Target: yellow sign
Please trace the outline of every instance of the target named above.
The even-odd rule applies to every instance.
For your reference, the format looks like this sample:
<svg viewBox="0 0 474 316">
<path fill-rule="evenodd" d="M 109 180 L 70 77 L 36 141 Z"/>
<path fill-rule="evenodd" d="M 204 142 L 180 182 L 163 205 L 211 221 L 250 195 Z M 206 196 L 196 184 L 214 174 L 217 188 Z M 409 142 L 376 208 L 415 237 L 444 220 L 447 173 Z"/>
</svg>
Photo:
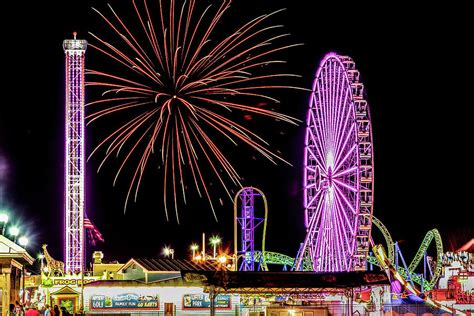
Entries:
<svg viewBox="0 0 474 316">
<path fill-rule="evenodd" d="M 40 285 L 41 284 L 41 280 L 39 275 L 34 275 L 32 276 L 26 276 L 25 278 L 25 282 L 24 286 L 27 287 L 36 287 Z"/>
<path fill-rule="evenodd" d="M 88 284 L 92 282 L 96 281 L 96 279 L 83 279 L 85 280 L 80 279 L 76 279 L 58 278 L 54 278 L 53 281 L 53 285 L 63 285 L 76 286 L 80 286 L 82 283 L 83 280 L 84 284 Z"/>
<path fill-rule="evenodd" d="M 82 284 L 82 283 L 87 284 L 91 283 L 99 279 L 97 278 L 86 278 L 82 279 L 80 278 L 60 277 L 52 277 L 48 278 L 43 276 L 42 280 L 42 284 L 44 287 L 61 286 L 70 286 L 74 287 L 83 285 Z"/>
</svg>

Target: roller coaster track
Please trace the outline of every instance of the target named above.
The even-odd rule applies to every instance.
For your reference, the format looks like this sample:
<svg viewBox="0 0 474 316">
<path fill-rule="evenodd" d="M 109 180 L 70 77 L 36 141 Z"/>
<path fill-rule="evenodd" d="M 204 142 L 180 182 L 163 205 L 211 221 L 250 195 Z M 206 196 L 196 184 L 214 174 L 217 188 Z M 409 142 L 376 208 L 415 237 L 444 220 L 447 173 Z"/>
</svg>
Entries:
<svg viewBox="0 0 474 316">
<path fill-rule="evenodd" d="M 425 236 L 414 258 L 411 262 L 407 271 L 404 267 L 398 266 L 397 272 L 406 279 L 410 276 L 413 281 L 423 287 L 424 292 L 433 288 L 440 276 L 442 271 L 442 263 L 443 247 L 441 237 L 437 229 L 431 229 Z M 268 271 L 268 264 L 281 265 L 289 267 L 293 267 L 295 259 L 289 256 L 279 253 L 267 251 L 263 251 L 263 259 L 261 251 L 255 251 L 254 261 L 260 262 L 261 270 Z M 433 239 L 435 240 L 437 256 L 436 257 L 436 265 L 431 280 L 425 280 L 422 275 L 415 273 L 415 270 L 422 260 Z M 387 251 L 387 256 L 390 262 L 394 263 L 395 257 L 395 244 L 388 230 L 381 221 L 374 217 L 372 219 L 373 224 L 379 229 L 385 239 Z M 303 265 L 303 271 L 312 271 L 312 266 L 310 260 L 304 260 Z M 381 267 L 380 262 L 373 256 L 369 256 L 367 259 L 368 263 Z"/>
<path fill-rule="evenodd" d="M 379 230 L 382 234 L 385 240 L 387 247 L 387 253 L 388 257 L 391 262 L 394 262 L 394 255 L 395 249 L 393 240 L 388 230 L 383 223 L 374 216 L 372 216 L 372 222 Z M 376 264 L 377 263 L 371 262 L 372 264 Z M 376 259 L 373 257 L 372 257 L 372 258 Z"/>
<path fill-rule="evenodd" d="M 438 230 L 436 229 L 431 229 L 425 236 L 422 243 L 416 254 L 414 259 L 412 261 L 409 266 L 409 271 L 414 271 L 415 269 L 423 259 L 424 255 L 434 237 L 435 241 L 437 254 L 436 261 L 436 265 L 435 270 L 429 284 L 430 288 L 433 288 L 440 276 L 442 272 L 442 267 L 443 247 L 442 240 Z"/>
<path fill-rule="evenodd" d="M 291 268 L 295 262 L 295 258 L 279 253 L 275 252 L 265 251 L 262 259 L 262 251 L 254 251 L 254 258 L 255 262 L 261 262 L 261 271 L 268 271 L 268 267 L 267 264 L 282 265 Z M 303 260 L 303 271 L 312 271 L 312 265 L 310 260 Z M 250 260 L 250 254 L 245 258 Z"/>
<path fill-rule="evenodd" d="M 443 246 L 441 237 L 437 229 L 431 229 L 425 236 L 422 242 L 408 268 L 413 281 L 423 286 L 425 291 L 432 289 L 440 277 L 442 270 L 442 266 Z M 422 260 L 433 239 L 435 240 L 436 248 L 436 268 L 430 281 L 424 280 L 421 275 L 415 273 L 415 270 Z M 387 228 L 383 224 L 382 222 L 373 216 L 372 221 L 373 223 L 382 233 L 386 242 L 387 250 L 387 255 L 392 264 L 394 261 L 395 244 Z M 405 268 L 399 266 L 396 270 L 405 278 L 409 277 Z M 368 261 L 373 264 L 380 266 L 380 265 L 374 257 L 369 257 Z"/>
</svg>

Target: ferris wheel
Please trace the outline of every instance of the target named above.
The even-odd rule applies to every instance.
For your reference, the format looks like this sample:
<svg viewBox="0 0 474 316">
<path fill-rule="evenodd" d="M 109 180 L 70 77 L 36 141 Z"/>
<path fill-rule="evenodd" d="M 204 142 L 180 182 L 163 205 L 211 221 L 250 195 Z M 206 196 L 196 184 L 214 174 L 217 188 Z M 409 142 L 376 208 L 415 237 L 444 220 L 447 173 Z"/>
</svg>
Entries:
<svg viewBox="0 0 474 316">
<path fill-rule="evenodd" d="M 313 271 L 323 272 L 365 270 L 372 224 L 371 220 L 373 208 L 373 151 L 369 107 L 363 95 L 364 86 L 360 81 L 360 74 L 350 57 L 329 53 L 323 58 L 316 73 L 309 104 L 305 142 L 304 165 L 304 197 L 306 237 L 297 257 L 296 270 L 302 270 L 303 262 L 312 264 Z"/>
</svg>

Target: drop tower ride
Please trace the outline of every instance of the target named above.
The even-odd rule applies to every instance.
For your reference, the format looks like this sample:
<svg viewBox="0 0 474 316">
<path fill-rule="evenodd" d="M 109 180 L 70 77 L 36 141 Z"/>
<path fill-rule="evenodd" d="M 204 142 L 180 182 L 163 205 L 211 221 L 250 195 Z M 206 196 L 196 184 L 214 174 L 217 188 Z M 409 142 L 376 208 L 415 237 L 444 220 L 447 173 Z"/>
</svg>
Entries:
<svg viewBox="0 0 474 316">
<path fill-rule="evenodd" d="M 63 47 L 65 54 L 65 77 L 66 81 L 65 116 L 65 206 L 64 210 L 65 214 L 65 273 L 76 273 L 83 270 L 85 261 L 84 219 L 85 197 L 85 174 L 86 170 L 85 151 L 84 99 L 84 69 L 85 53 L 88 41 L 76 39 L 76 33 L 74 33 L 74 39 L 63 40 Z"/>
</svg>

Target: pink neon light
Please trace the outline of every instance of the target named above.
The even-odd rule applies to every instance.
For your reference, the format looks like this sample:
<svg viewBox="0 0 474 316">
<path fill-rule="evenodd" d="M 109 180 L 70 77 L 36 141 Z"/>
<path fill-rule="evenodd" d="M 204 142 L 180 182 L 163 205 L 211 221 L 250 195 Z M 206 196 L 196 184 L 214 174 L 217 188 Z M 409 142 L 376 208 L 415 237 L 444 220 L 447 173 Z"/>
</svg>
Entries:
<svg viewBox="0 0 474 316">
<path fill-rule="evenodd" d="M 301 270 L 304 255 L 310 253 L 313 270 L 322 272 L 339 271 L 364 270 L 371 230 L 366 225 L 362 226 L 360 217 L 371 218 L 372 210 L 372 198 L 373 182 L 360 181 L 362 171 L 373 175 L 372 145 L 370 129 L 370 118 L 367 108 L 354 106 L 356 102 L 363 101 L 363 86 L 359 81 L 359 75 L 351 58 L 330 53 L 323 58 L 316 73 L 312 92 L 310 96 L 304 154 L 304 197 L 306 236 L 303 247 L 298 255 L 296 269 Z M 364 146 L 358 144 L 363 142 Z"/>
<path fill-rule="evenodd" d="M 84 255 L 85 251 L 84 234 L 84 218 L 85 190 L 84 186 L 85 178 L 85 136 L 84 113 L 84 59 L 87 42 L 84 40 L 76 40 L 74 34 L 74 40 L 64 40 L 63 45 L 65 53 L 66 92 L 65 117 L 65 211 L 65 273 L 75 273 L 83 270 L 85 263 Z"/>
</svg>

